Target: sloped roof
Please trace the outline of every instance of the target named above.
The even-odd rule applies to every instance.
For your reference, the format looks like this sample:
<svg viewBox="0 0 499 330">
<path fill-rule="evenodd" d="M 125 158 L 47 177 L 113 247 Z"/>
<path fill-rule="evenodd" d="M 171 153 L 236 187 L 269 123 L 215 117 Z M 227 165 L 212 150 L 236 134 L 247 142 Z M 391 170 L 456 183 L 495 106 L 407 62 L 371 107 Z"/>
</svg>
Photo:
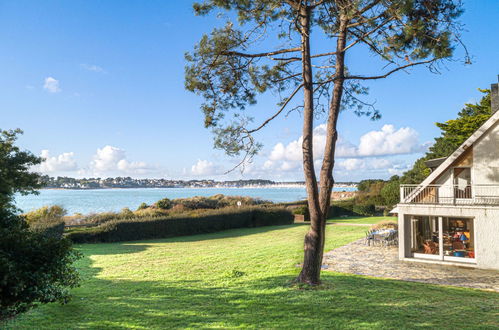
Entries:
<svg viewBox="0 0 499 330">
<path fill-rule="evenodd" d="M 447 160 L 447 157 L 443 157 L 439 158 L 432 159 L 425 161 L 425 165 L 429 168 L 432 169 L 436 168 L 445 161 L 446 158 Z"/>
<path fill-rule="evenodd" d="M 452 165 L 457 158 L 458 158 L 471 146 L 491 128 L 495 123 L 499 121 L 499 111 L 497 111 L 478 129 L 458 148 L 448 157 L 419 185 L 422 186 L 426 186 L 431 184 L 446 170 Z"/>
</svg>

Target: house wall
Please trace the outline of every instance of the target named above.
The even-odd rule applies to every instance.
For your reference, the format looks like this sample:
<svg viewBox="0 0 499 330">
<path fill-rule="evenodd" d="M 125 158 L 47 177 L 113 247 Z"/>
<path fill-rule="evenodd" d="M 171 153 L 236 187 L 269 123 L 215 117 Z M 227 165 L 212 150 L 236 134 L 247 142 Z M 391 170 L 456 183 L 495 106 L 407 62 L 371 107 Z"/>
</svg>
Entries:
<svg viewBox="0 0 499 330">
<path fill-rule="evenodd" d="M 474 232 L 475 230 L 475 243 L 476 265 L 478 268 L 499 270 L 499 207 L 469 206 L 458 207 L 454 206 L 432 205 L 420 205 L 398 204 L 399 218 L 399 259 L 410 257 L 410 215 L 417 215 L 451 217 L 466 217 L 475 219 Z"/>
<path fill-rule="evenodd" d="M 474 145 L 473 162 L 474 163 L 472 176 L 473 184 L 481 185 L 482 184 L 499 184 L 499 122 L 497 122 L 488 130 L 489 131 L 476 141 Z M 496 189 L 497 194 L 499 195 L 499 189 Z"/>
</svg>

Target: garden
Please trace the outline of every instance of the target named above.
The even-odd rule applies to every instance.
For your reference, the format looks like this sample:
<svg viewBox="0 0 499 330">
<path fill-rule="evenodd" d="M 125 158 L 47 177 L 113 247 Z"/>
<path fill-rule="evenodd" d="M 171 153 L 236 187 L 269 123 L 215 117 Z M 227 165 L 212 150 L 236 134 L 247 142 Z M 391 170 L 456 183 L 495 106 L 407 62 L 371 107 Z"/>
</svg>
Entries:
<svg viewBox="0 0 499 330">
<path fill-rule="evenodd" d="M 9 322 L 8 328 L 155 328 L 190 327 L 329 328 L 373 329 L 400 328 L 462 328 L 464 314 L 466 328 L 495 328 L 499 322 L 497 311 L 499 295 L 493 292 L 382 279 L 323 271 L 323 285 L 314 289 L 291 284 L 299 270 L 298 264 L 303 259 L 303 236 L 308 226 L 303 224 L 290 225 L 234 229 L 215 233 L 144 241 L 76 245 L 77 249 L 85 256 L 76 263 L 82 274 L 81 287 L 72 290 L 74 297 L 66 306 L 54 303 L 41 306 Z M 326 252 L 363 237 L 369 226 L 327 226 Z M 372 218 L 351 219 L 360 223 L 369 223 Z M 448 304 L 463 296 L 467 297 L 458 304 Z"/>
</svg>

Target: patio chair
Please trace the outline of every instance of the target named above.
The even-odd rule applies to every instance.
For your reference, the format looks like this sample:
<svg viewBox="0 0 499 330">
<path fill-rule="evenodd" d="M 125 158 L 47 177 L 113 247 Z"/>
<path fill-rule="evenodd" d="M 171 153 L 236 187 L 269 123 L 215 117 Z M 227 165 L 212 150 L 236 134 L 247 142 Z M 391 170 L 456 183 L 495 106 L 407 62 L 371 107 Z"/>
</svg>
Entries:
<svg viewBox="0 0 499 330">
<path fill-rule="evenodd" d="M 390 232 L 390 234 L 382 241 L 384 241 L 384 245 L 387 246 L 397 245 L 396 242 L 398 239 L 398 235 L 397 231 L 393 230 L 395 231 Z"/>
<path fill-rule="evenodd" d="M 373 245 L 374 247 L 375 239 L 374 234 L 374 230 L 370 229 L 371 230 L 366 231 L 365 244 L 369 246 L 370 246 L 372 241 Z"/>
</svg>

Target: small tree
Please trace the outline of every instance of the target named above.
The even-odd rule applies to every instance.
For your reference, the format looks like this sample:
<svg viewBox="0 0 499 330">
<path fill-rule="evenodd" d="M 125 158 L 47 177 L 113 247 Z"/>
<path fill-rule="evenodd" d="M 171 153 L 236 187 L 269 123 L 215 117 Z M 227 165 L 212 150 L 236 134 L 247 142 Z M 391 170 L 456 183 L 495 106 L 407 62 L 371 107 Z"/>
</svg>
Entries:
<svg viewBox="0 0 499 330">
<path fill-rule="evenodd" d="M 397 176 L 392 176 L 388 182 L 384 185 L 380 192 L 382 198 L 385 206 L 390 207 L 394 206 L 395 205 L 400 201 L 400 191 L 399 187 L 400 187 L 399 177 Z"/>
<path fill-rule="evenodd" d="M 23 133 L 19 130 L 11 131 L 0 131 L 0 321 L 25 311 L 39 304 L 57 301 L 66 302 L 70 297 L 69 288 L 76 286 L 78 282 L 78 274 L 71 264 L 80 256 L 72 249 L 70 241 L 50 233 L 45 230 L 31 230 L 23 217 L 17 215 L 13 201 L 14 193 L 28 194 L 33 193 L 40 187 L 38 174 L 29 172 L 29 168 L 40 163 L 41 159 L 28 152 L 20 150 L 15 144 L 17 135 Z"/>
<path fill-rule="evenodd" d="M 226 25 L 203 36 L 192 53 L 187 54 L 186 88 L 206 99 L 201 108 L 205 116 L 205 126 L 213 129 L 215 136 L 215 147 L 225 150 L 228 155 L 244 155 L 242 163 L 257 153 L 261 146 L 252 135 L 293 106 L 301 110 L 303 118 L 303 166 L 311 220 L 310 229 L 305 238 L 305 251 L 303 267 L 297 281 L 312 284 L 319 284 L 325 236 L 325 223 L 331 200 L 338 117 L 342 108 L 353 108 L 356 113 L 378 118 L 378 111 L 357 97 L 367 92 L 360 83 L 367 80 L 383 79 L 397 72 L 418 65 L 425 65 L 435 71 L 438 61 L 452 57 L 455 42 L 459 42 L 459 26 L 455 21 L 461 13 L 460 1 L 444 0 L 206 0 L 193 6 L 197 15 L 205 15 L 215 10 L 226 11 Z M 347 69 L 345 58 L 355 48 L 367 49 L 386 65 L 379 74 L 370 75 L 356 74 L 354 65 Z M 275 112 L 267 114 L 269 118 L 251 128 L 253 119 L 243 110 L 257 102 L 257 95 L 271 92 L 280 96 Z M 322 113 L 327 117 L 327 132 L 324 153 L 318 179 L 316 175 L 313 152 L 313 133 L 314 119 Z M 304 93 L 300 101 L 294 100 L 300 92 Z M 231 17 L 237 17 L 238 26 L 232 22 Z M 320 39 L 324 42 L 318 51 Z"/>
<path fill-rule="evenodd" d="M 160 208 L 161 209 L 165 209 L 163 210 L 170 209 L 172 206 L 172 201 L 169 199 L 167 197 L 156 202 L 156 207 Z"/>
</svg>

